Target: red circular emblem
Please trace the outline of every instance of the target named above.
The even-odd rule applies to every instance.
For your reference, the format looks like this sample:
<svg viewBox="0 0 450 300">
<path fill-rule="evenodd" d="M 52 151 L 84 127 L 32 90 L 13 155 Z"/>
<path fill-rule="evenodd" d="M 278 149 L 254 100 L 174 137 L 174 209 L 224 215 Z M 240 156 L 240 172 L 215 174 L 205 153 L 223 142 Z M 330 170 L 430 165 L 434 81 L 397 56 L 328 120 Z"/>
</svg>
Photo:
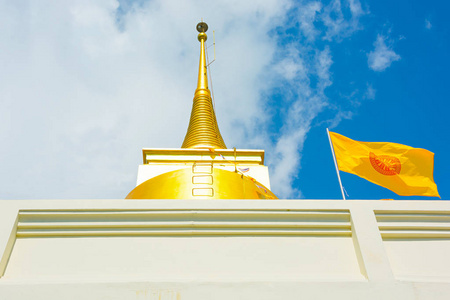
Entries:
<svg viewBox="0 0 450 300">
<path fill-rule="evenodd" d="M 384 175 L 388 175 L 389 176 L 399 174 L 401 170 L 401 164 L 400 160 L 396 157 L 385 155 L 379 155 L 379 156 L 371 152 L 369 154 L 369 158 L 372 166 L 376 171 Z"/>
</svg>

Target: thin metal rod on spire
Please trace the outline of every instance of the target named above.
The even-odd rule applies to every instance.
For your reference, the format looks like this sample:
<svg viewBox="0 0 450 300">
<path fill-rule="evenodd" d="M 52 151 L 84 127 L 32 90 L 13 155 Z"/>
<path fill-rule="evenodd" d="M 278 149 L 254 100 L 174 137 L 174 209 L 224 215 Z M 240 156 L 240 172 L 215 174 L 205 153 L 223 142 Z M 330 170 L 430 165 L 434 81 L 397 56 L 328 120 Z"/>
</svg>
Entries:
<svg viewBox="0 0 450 300">
<path fill-rule="evenodd" d="M 237 170 L 237 160 L 236 147 L 232 148 L 234 149 L 234 158 L 235 172 L 235 173 L 239 172 Z"/>
<path fill-rule="evenodd" d="M 210 65 L 216 60 L 214 59 L 213 61 L 209 62 L 208 47 L 205 48 L 207 62 L 207 66 L 209 78 L 209 85 L 211 88 L 210 87 L 212 101 L 214 112 L 215 110 L 215 104 L 214 93 L 212 79 L 212 74 Z"/>
<path fill-rule="evenodd" d="M 334 149 L 330 136 L 328 128 L 326 128 L 329 141 L 332 154 L 336 171 L 342 195 L 343 200 L 346 200 L 343 187 L 342 184 L 338 167 L 335 155 Z"/>
</svg>

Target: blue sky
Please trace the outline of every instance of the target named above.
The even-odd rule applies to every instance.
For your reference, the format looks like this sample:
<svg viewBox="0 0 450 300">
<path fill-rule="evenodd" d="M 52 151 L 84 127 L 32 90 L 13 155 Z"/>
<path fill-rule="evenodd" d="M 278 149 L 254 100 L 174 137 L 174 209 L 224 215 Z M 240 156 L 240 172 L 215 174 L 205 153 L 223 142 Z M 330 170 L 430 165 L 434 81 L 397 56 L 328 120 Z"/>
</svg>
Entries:
<svg viewBox="0 0 450 300">
<path fill-rule="evenodd" d="M 135 185 L 137 167 L 141 162 L 141 148 L 180 147 L 187 128 L 198 67 L 198 46 L 195 25 L 202 17 L 208 24 L 211 32 L 215 29 L 217 59 L 211 67 L 217 116 L 222 134 L 228 147 L 265 149 L 271 176 L 272 190 L 281 198 L 337 199 L 341 197 L 326 133 L 327 128 L 356 140 L 394 142 L 427 149 L 435 153 L 435 179 L 442 199 L 449 199 L 450 166 L 448 134 L 445 129 L 449 95 L 448 86 L 450 23 L 445 13 L 450 6 L 446 1 L 374 1 L 352 0 L 302 1 L 278 0 L 254 1 L 132 1 L 81 1 L 8 1 L 0 2 L 0 91 L 0 138 L 3 142 L 0 151 L 0 199 L 93 198 L 123 198 Z M 402 197 L 355 176 L 341 172 L 342 180 L 350 199 L 437 199 L 420 197 Z"/>
<path fill-rule="evenodd" d="M 374 99 L 363 100 L 354 110 L 351 118 L 340 122 L 333 130 L 356 140 L 367 141 L 389 141 L 427 149 L 435 153 L 435 169 L 434 176 L 442 199 L 448 199 L 450 162 L 447 154 L 449 149 L 448 134 L 446 130 L 446 111 L 449 107 L 448 101 L 450 94 L 447 87 L 449 60 L 447 54 L 449 50 L 449 23 L 441 12 L 449 7 L 444 1 L 423 2 L 419 1 L 374 1 L 368 3 L 370 12 L 362 21 L 364 29 L 357 33 L 351 38 L 334 45 L 334 66 L 330 69 L 335 79 L 333 86 L 328 89 L 326 95 L 331 98 L 351 97 L 352 93 L 364 89 L 364 84 L 371 86 L 374 90 Z M 306 198 L 339 198 L 338 184 L 334 170 L 316 168 L 324 163 L 333 164 L 329 149 L 326 149 L 328 142 L 324 133 L 326 125 L 319 122 L 309 133 L 303 152 L 302 167 L 299 178 L 308 176 L 308 184 L 303 185 L 300 179 L 298 184 L 303 186 L 302 191 Z M 377 199 L 382 198 L 405 199 L 438 199 L 430 197 L 403 197 L 350 174 L 341 172 L 342 181 L 349 195 L 348 199 Z M 385 42 L 398 57 L 384 70 L 375 70 L 368 65 L 368 54 L 375 49 L 373 44 L 380 35 L 386 38 Z"/>
</svg>

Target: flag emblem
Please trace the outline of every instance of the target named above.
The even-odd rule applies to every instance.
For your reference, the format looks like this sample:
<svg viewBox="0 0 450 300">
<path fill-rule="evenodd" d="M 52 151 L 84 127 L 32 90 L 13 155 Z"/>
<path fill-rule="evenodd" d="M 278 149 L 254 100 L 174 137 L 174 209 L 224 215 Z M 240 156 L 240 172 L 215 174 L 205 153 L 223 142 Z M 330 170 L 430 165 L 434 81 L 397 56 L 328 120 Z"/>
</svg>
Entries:
<svg viewBox="0 0 450 300">
<path fill-rule="evenodd" d="M 400 174 L 401 168 L 401 164 L 400 160 L 396 157 L 388 155 L 377 155 L 370 151 L 369 156 L 370 162 L 372 166 L 378 173 L 389 176 Z"/>
</svg>

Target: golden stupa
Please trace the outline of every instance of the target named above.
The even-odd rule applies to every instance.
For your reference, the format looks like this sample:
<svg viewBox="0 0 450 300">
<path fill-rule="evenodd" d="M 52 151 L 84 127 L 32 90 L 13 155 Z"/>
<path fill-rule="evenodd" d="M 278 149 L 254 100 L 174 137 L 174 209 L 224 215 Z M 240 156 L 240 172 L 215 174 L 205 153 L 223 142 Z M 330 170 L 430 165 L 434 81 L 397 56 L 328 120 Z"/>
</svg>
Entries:
<svg viewBox="0 0 450 300">
<path fill-rule="evenodd" d="M 207 23 L 201 22 L 197 24 L 198 38 L 200 45 L 200 57 L 197 87 L 195 91 L 189 126 L 181 149 L 143 149 L 144 163 L 139 169 L 137 186 L 127 195 L 126 199 L 278 199 L 271 191 L 267 167 L 264 164 L 264 150 L 247 150 L 227 149 L 219 130 L 215 114 L 210 91 L 208 87 L 206 55 Z"/>
</svg>

